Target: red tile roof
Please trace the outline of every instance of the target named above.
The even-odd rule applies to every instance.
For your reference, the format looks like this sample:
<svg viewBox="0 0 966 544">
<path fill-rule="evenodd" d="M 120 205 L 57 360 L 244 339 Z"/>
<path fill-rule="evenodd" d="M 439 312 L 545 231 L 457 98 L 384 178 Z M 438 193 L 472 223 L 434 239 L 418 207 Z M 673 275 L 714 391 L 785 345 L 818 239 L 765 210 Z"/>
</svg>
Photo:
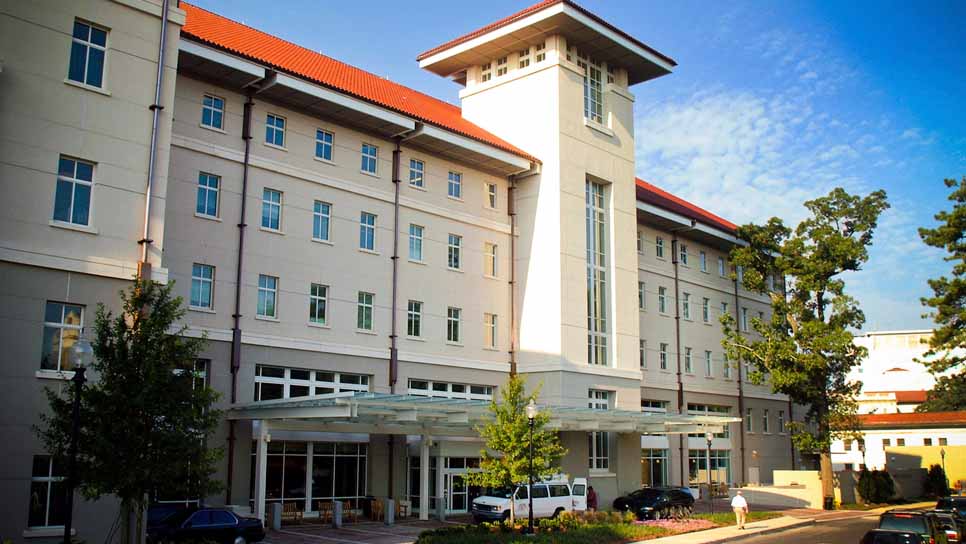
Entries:
<svg viewBox="0 0 966 544">
<path fill-rule="evenodd" d="M 636 185 L 637 200 L 654 205 L 697 221 L 704 224 L 724 231 L 730 234 L 736 234 L 737 225 L 685 200 L 637 177 Z"/>
<path fill-rule="evenodd" d="M 894 392 L 897 403 L 922 403 L 926 401 L 927 397 L 927 391 L 898 391 Z"/>
<path fill-rule="evenodd" d="M 540 162 L 527 153 L 463 118 L 459 107 L 318 53 L 185 2 L 179 5 L 188 14 L 182 30 L 182 35 L 336 90 L 487 144 L 535 162 Z"/>
<path fill-rule="evenodd" d="M 877 427 L 888 427 L 955 426 L 966 426 L 966 411 L 952 411 L 948 412 L 940 412 L 877 414 L 863 414 L 858 416 L 862 428 Z"/>
<path fill-rule="evenodd" d="M 674 66 L 678 65 L 674 60 L 643 43 L 589 11 L 570 0 L 544 0 L 514 14 L 490 24 L 424 52 L 417 56 L 418 61 L 465 42 L 512 23 L 527 16 L 561 3 L 565 4 L 581 12 L 595 21 L 655 55 Z"/>
</svg>

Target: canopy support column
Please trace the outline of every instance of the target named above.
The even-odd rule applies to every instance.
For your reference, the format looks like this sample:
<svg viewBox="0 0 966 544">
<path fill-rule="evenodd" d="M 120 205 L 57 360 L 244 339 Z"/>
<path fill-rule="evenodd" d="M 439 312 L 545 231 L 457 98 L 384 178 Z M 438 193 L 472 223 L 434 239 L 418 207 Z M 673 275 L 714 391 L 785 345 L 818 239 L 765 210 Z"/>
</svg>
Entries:
<svg viewBox="0 0 966 544">
<path fill-rule="evenodd" d="M 420 442 L 420 491 L 419 518 L 424 521 L 429 519 L 430 468 L 429 457 L 429 443 L 430 437 L 422 434 Z"/>
<path fill-rule="evenodd" d="M 270 436 L 268 432 L 268 426 L 266 420 L 257 420 L 253 422 L 259 430 L 256 440 L 256 447 L 254 499 L 255 516 L 264 523 L 265 519 L 266 485 L 267 467 L 267 445 L 270 440 Z"/>
</svg>

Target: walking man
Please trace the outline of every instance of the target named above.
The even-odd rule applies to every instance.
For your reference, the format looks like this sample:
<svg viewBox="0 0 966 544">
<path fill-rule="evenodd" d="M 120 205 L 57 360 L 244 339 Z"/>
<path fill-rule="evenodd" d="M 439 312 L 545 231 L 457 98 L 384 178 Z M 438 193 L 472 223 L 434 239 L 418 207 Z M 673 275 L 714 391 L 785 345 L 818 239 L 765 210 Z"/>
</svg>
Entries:
<svg viewBox="0 0 966 544">
<path fill-rule="evenodd" d="M 745 522 L 748 509 L 748 505 L 746 500 L 743 496 L 741 490 L 738 490 L 737 493 L 731 502 L 731 506 L 735 514 L 736 518 L 737 529 L 742 530 L 745 528 Z"/>
<path fill-rule="evenodd" d="M 598 496 L 592 485 L 588 489 L 587 500 L 587 510 L 589 511 L 596 512 L 598 508 Z"/>
</svg>

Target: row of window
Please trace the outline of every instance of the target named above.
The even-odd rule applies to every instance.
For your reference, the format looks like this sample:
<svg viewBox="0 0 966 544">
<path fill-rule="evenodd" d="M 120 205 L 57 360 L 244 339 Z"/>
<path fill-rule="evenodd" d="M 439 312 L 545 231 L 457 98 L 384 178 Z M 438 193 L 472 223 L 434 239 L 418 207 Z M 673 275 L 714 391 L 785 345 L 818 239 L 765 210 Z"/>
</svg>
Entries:
<svg viewBox="0 0 966 544">
<path fill-rule="evenodd" d="M 702 322 L 711 323 L 713 313 L 717 312 L 719 316 L 729 315 L 729 303 L 721 300 L 719 310 L 712 310 L 711 299 L 707 297 L 702 297 L 700 303 L 700 317 Z M 662 314 L 669 314 L 669 305 L 673 298 L 667 287 L 659 286 L 656 292 L 658 301 L 658 311 Z M 693 299 L 691 293 L 683 292 L 681 296 L 681 317 L 687 320 L 694 320 Z M 648 308 L 648 294 L 654 291 L 648 291 L 646 282 L 638 281 L 638 309 L 645 312 Z M 748 307 L 742 307 L 739 316 L 739 325 L 742 331 L 748 332 L 750 330 L 749 311 Z M 758 311 L 758 319 L 763 321 L 765 316 L 764 311 Z"/>
<path fill-rule="evenodd" d="M 678 264 L 687 267 L 691 265 L 689 249 L 687 244 L 678 242 Z M 723 256 L 717 256 L 717 273 L 722 278 L 728 278 L 731 267 Z M 665 238 L 656 235 L 654 242 L 654 255 L 659 259 L 665 259 Z M 636 247 L 638 253 L 642 255 L 646 254 L 645 248 L 648 243 L 644 231 L 638 229 Z M 709 273 L 708 256 L 705 250 L 699 250 L 698 255 L 698 268 L 701 272 Z M 772 274 L 767 274 L 766 279 L 767 288 L 771 291 L 776 290 L 776 277 Z M 744 281 L 743 266 L 734 266 L 734 271 L 739 284 Z"/>
<path fill-rule="evenodd" d="M 722 365 L 723 371 L 722 377 L 726 379 L 731 379 L 733 366 L 725 355 L 722 359 L 715 359 L 711 350 L 705 350 L 702 359 L 704 374 L 707 377 L 713 377 L 715 363 L 718 362 Z M 658 368 L 661 370 L 668 370 L 671 352 L 669 343 L 661 342 L 658 347 Z M 687 374 L 695 374 L 694 368 L 695 360 L 695 356 L 693 348 L 685 346 L 684 349 L 684 372 Z M 648 344 L 646 339 L 639 339 L 639 365 L 642 370 L 648 369 Z"/>
<path fill-rule="evenodd" d="M 221 131 L 224 130 L 226 102 L 224 98 L 209 94 L 205 94 L 202 99 L 201 126 Z M 268 112 L 265 123 L 265 144 L 285 150 L 287 133 L 287 119 L 283 116 Z M 319 128 L 316 132 L 314 153 L 316 158 L 326 162 L 334 162 L 334 153 L 335 137 L 333 132 Z M 363 141 L 360 148 L 360 172 L 371 175 L 378 175 L 379 163 L 379 146 Z M 412 158 L 409 167 L 409 185 L 423 190 L 426 186 L 426 166 L 424 160 Z M 462 199 L 463 195 L 462 172 L 449 171 L 447 177 L 447 196 L 456 199 Z M 484 201 L 489 208 L 494 209 L 498 207 L 497 184 L 486 182 L 484 186 Z"/>
<path fill-rule="evenodd" d="M 529 67 L 531 62 L 536 63 L 543 62 L 546 58 L 546 47 L 545 43 L 539 43 L 534 46 L 519 50 L 516 55 L 518 68 L 521 69 Z M 506 75 L 509 70 L 509 55 L 504 55 L 495 60 L 481 65 L 480 68 L 480 81 L 483 83 L 490 81 L 494 76 L 494 66 L 496 78 Z"/>
<path fill-rule="evenodd" d="M 940 437 L 934 438 L 925 436 L 922 440 L 922 446 L 934 446 L 932 445 L 945 446 L 949 445 L 947 437 Z M 844 451 L 853 451 L 853 443 L 855 443 L 857 451 L 865 451 L 865 439 L 859 439 L 854 441 L 851 439 L 844 439 Z M 903 447 L 907 446 L 906 438 L 895 438 L 895 446 L 899 447 Z M 891 438 L 882 438 L 882 448 L 894 446 Z"/>
<path fill-rule="evenodd" d="M 761 409 L 761 415 L 759 431 L 766 434 L 771 433 L 771 424 L 770 426 L 771 417 L 769 409 Z M 744 418 L 745 431 L 749 433 L 756 432 L 754 412 L 754 408 L 746 408 Z M 777 432 L 783 435 L 786 431 L 785 410 L 777 410 Z"/>
</svg>

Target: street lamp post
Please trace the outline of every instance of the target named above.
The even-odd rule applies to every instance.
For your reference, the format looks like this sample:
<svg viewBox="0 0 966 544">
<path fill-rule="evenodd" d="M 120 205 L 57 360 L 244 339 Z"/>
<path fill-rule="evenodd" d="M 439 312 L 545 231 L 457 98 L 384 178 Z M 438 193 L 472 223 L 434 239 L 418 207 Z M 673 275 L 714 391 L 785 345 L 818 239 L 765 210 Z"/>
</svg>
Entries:
<svg viewBox="0 0 966 544">
<path fill-rule="evenodd" d="M 707 475 L 708 489 L 709 509 L 711 514 L 714 514 L 713 495 L 711 469 L 711 458 L 710 460 L 712 440 L 714 436 L 713 432 L 707 431 L 705 435 L 707 446 Z"/>
<path fill-rule="evenodd" d="M 534 534 L 533 511 L 533 486 L 534 482 L 533 471 L 533 432 L 535 420 L 538 410 L 532 398 L 526 407 L 526 415 L 528 419 L 529 429 L 529 479 L 528 498 L 529 502 L 528 515 L 528 531 L 530 535 Z"/>
<path fill-rule="evenodd" d="M 64 544 L 71 544 L 72 517 L 74 490 L 76 486 L 77 473 L 78 438 L 80 423 L 80 408 L 82 388 L 86 380 L 85 374 L 87 366 L 93 358 L 93 350 L 89 341 L 81 337 L 74 344 L 71 349 L 70 356 L 74 371 L 72 381 L 74 385 L 74 393 L 72 407 L 71 433 L 68 457 L 68 471 L 66 491 L 66 511 L 64 527 Z"/>
<path fill-rule="evenodd" d="M 943 495 L 944 497 L 949 491 L 949 483 L 945 468 L 945 457 L 946 453 L 944 448 L 941 448 L 940 452 L 942 468 L 944 477 L 945 487 Z"/>
</svg>

